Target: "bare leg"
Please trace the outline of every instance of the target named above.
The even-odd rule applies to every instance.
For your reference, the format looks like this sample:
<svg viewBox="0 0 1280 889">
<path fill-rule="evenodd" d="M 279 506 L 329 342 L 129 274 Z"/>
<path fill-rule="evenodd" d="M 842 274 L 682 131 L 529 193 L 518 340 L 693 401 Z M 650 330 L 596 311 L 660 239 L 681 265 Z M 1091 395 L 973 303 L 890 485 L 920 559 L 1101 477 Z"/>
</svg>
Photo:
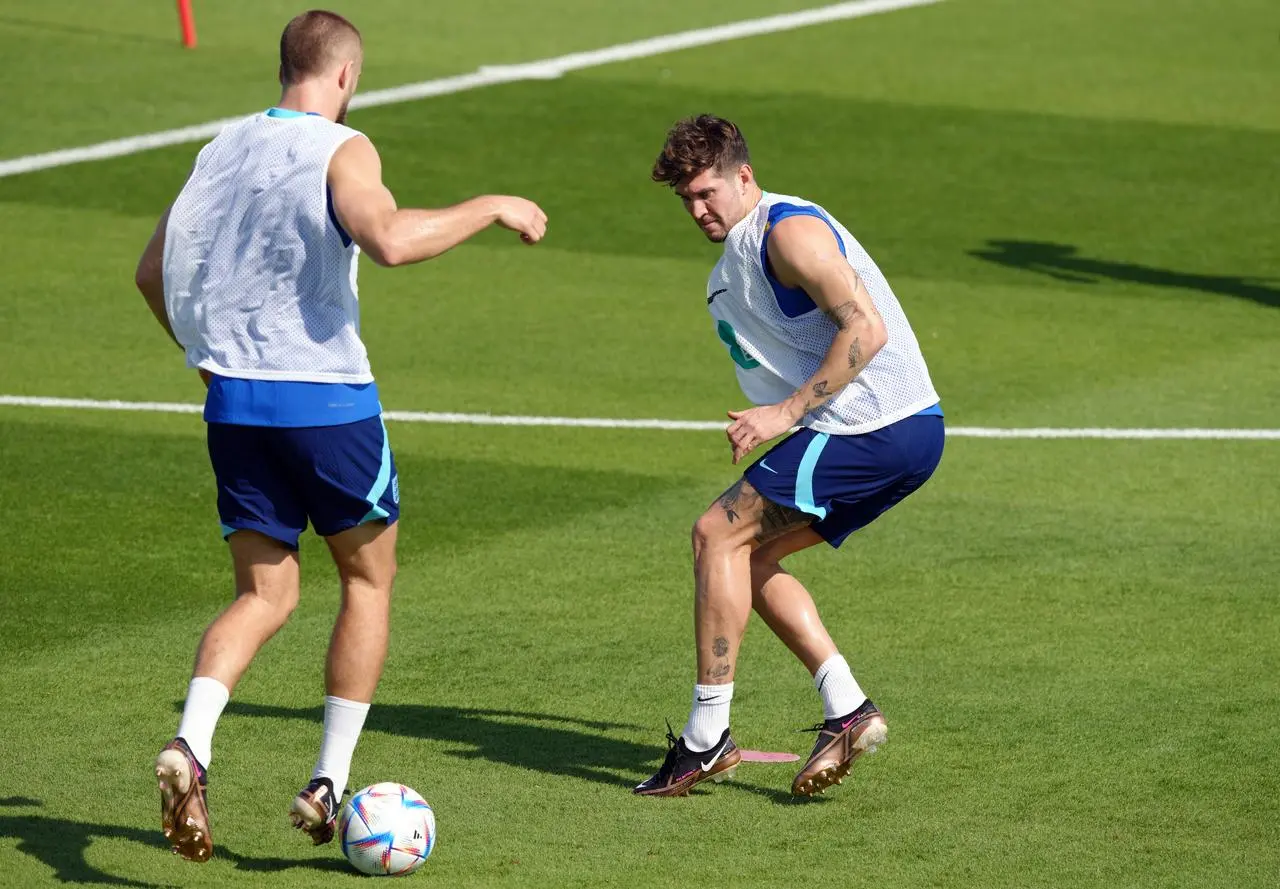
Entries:
<svg viewBox="0 0 1280 889">
<path fill-rule="evenodd" d="M 161 796 L 162 829 L 173 850 L 192 861 L 207 861 L 213 850 L 203 779 L 204 770 L 211 761 L 212 736 L 230 690 L 235 686 L 262 645 L 281 628 L 296 605 L 299 594 L 299 566 L 297 553 L 270 537 L 243 529 L 230 535 L 229 544 L 233 560 L 237 597 L 208 627 L 197 650 L 196 661 L 177 738 L 157 756 L 155 771 Z"/>
<path fill-rule="evenodd" d="M 686 794 L 694 785 L 709 779 L 719 782 L 733 775 L 741 756 L 728 731 L 737 655 L 752 605 L 752 550 L 811 523 L 813 517 L 764 499 L 744 477 L 735 482 L 694 524 L 692 538 L 695 566 L 695 639 L 697 659 L 697 674 L 689 719 L 657 774 L 637 786 L 635 792 L 646 795 L 675 796 Z"/>
<path fill-rule="evenodd" d="M 811 596 L 803 585 L 780 565 L 780 560 L 801 550 L 823 542 L 823 538 L 811 528 L 805 527 L 794 530 L 756 549 L 751 556 L 752 605 L 769 627 L 813 675 L 824 662 L 837 653 L 837 649 L 821 620 Z"/>
<path fill-rule="evenodd" d="M 237 597 L 208 627 L 198 648 L 193 676 L 215 678 L 229 690 L 233 689 L 258 651 L 284 624 L 296 606 L 299 596 L 299 555 L 278 541 L 253 531 L 241 530 L 232 534 L 228 540 L 233 560 Z"/>
<path fill-rule="evenodd" d="M 811 523 L 812 517 L 798 511 L 780 506 L 764 498 L 743 478 L 730 487 L 696 522 L 693 531 L 696 591 L 695 602 L 695 637 L 698 665 L 698 682 L 705 685 L 726 684 L 733 681 L 737 655 L 752 605 L 753 572 L 752 550 Z"/>
<path fill-rule="evenodd" d="M 395 550 L 398 527 L 377 521 L 363 524 L 326 538 L 339 573 L 342 587 L 342 601 L 332 635 L 326 662 L 326 693 L 324 712 L 324 734 L 311 782 L 296 796 L 289 814 L 294 825 L 309 835 L 315 844 L 328 843 L 334 835 L 336 810 L 348 783 L 352 759 L 384 664 L 388 646 L 390 598 L 396 570 Z"/>
<path fill-rule="evenodd" d="M 342 582 L 342 603 L 333 631 L 326 664 L 326 690 L 329 695 L 357 702 L 370 703 L 380 677 L 388 647 L 390 603 L 393 583 L 397 569 L 395 552 L 398 526 L 375 521 L 358 526 L 327 538 Z"/>
</svg>

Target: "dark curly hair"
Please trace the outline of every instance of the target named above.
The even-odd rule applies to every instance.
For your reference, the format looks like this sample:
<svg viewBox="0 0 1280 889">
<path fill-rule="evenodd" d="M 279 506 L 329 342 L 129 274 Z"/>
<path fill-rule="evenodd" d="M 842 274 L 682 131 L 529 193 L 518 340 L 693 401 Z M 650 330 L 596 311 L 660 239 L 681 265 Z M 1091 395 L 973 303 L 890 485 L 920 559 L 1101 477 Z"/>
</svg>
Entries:
<svg viewBox="0 0 1280 889">
<path fill-rule="evenodd" d="M 730 121 L 712 115 L 704 114 L 679 121 L 668 133 L 664 146 L 653 167 L 651 175 L 653 180 L 674 187 L 681 182 L 713 167 L 724 174 L 750 162 L 747 144 L 739 128 Z"/>
</svg>

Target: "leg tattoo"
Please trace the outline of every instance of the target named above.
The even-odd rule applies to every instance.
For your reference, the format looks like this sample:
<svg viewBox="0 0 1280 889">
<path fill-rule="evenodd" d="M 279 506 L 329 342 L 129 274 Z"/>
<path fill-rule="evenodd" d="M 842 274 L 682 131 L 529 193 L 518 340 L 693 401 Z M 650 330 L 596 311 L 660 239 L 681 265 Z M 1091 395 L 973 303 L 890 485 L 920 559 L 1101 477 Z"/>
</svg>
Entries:
<svg viewBox="0 0 1280 889">
<path fill-rule="evenodd" d="M 764 500 L 765 505 L 760 518 L 761 529 L 754 535 L 757 543 L 764 544 L 791 531 L 812 524 L 814 516 L 799 510 L 781 505 L 768 500 Z"/>
</svg>

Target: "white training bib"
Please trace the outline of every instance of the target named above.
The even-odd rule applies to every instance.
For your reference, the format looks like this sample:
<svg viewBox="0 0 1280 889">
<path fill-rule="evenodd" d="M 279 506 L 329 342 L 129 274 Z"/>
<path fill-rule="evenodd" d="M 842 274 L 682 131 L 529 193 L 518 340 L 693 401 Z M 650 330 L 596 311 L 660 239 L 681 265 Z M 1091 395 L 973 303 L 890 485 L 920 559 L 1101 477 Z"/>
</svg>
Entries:
<svg viewBox="0 0 1280 889">
<path fill-rule="evenodd" d="M 717 325 L 717 334 L 730 351 L 744 396 L 757 405 L 779 403 L 792 395 L 815 374 L 830 348 L 837 328 L 801 289 L 786 289 L 768 272 L 765 249 L 769 227 L 790 215 L 819 216 L 830 226 L 849 264 L 861 278 L 886 326 L 889 340 L 856 378 L 833 398 L 800 420 L 800 425 L 831 434 L 860 434 L 884 427 L 935 405 L 939 400 L 914 333 L 898 301 L 876 264 L 852 235 L 820 206 L 801 198 L 765 192 L 758 206 L 730 230 L 724 242 L 724 253 L 709 277 L 707 293 L 708 307 Z"/>
<path fill-rule="evenodd" d="M 273 110 L 229 126 L 201 150 L 192 173 L 170 211 L 164 253 L 165 308 L 177 339 L 186 350 L 188 365 L 233 378 L 361 384 L 373 381 L 365 347 L 360 339 L 357 276 L 358 247 L 345 235 L 332 212 L 327 185 L 328 163 L 339 146 L 359 132 L 319 116 Z"/>
</svg>

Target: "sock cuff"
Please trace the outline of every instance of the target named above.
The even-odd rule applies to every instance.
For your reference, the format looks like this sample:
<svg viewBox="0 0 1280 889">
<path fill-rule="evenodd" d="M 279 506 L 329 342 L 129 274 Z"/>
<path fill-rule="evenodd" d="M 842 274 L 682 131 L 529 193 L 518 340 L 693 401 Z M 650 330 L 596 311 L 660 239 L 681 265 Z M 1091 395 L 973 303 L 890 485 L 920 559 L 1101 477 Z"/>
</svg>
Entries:
<svg viewBox="0 0 1280 889">
<path fill-rule="evenodd" d="M 718 685 L 709 685 L 695 684 L 694 689 L 695 703 L 711 703 L 708 699 L 713 699 L 717 703 L 726 703 L 732 700 L 734 687 L 734 682 Z"/>
<path fill-rule="evenodd" d="M 828 674 L 838 670 L 845 672 L 851 672 L 845 659 L 841 654 L 837 652 L 821 664 L 814 675 L 815 683 L 821 684 Z"/>
<path fill-rule="evenodd" d="M 212 677 L 204 676 L 196 676 L 189 681 L 188 696 L 195 694 L 207 695 L 212 699 L 219 699 L 224 706 L 229 699 L 230 691 L 220 681 Z"/>
<path fill-rule="evenodd" d="M 326 709 L 332 708 L 352 713 L 367 714 L 370 708 L 371 704 L 367 702 L 359 702 L 335 696 L 327 695 L 324 700 Z"/>
</svg>

